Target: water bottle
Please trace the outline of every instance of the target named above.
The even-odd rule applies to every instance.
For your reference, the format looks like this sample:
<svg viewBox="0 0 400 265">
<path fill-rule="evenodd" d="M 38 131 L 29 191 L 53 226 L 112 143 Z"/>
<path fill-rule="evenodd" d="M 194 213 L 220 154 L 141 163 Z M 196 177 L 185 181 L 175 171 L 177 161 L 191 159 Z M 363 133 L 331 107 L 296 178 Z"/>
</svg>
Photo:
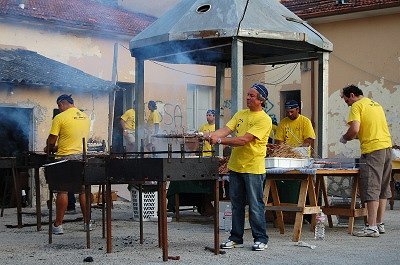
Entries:
<svg viewBox="0 0 400 265">
<path fill-rule="evenodd" d="M 324 240 L 325 236 L 325 223 L 326 215 L 320 210 L 321 211 L 317 214 L 316 218 L 315 235 L 315 239 L 318 240 Z"/>
<path fill-rule="evenodd" d="M 227 204 L 225 209 L 224 212 L 224 217 L 223 215 L 224 223 L 224 229 L 226 232 L 230 232 L 232 227 L 232 211 L 230 205 L 231 204 Z"/>
<path fill-rule="evenodd" d="M 28 198 L 25 190 L 22 190 L 21 193 L 22 196 L 21 201 L 21 206 L 23 207 L 27 207 L 29 203 L 28 202 Z"/>
</svg>

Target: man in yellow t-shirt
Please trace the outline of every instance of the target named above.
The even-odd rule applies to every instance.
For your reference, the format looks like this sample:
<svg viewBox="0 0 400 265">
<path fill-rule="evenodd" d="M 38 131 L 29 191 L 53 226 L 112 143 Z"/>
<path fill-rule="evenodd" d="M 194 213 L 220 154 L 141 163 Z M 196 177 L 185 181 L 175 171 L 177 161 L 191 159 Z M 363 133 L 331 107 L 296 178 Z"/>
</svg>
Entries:
<svg viewBox="0 0 400 265">
<path fill-rule="evenodd" d="M 75 155 L 81 155 L 83 151 L 83 143 L 82 138 L 88 139 L 90 127 L 90 121 L 87 115 L 74 106 L 74 102 L 71 95 L 65 95 L 65 94 L 58 97 L 56 102 L 60 111 L 60 113 L 54 117 L 47 141 L 47 144 L 44 150 L 46 152 L 56 153 L 56 157 L 63 159 Z M 67 192 L 63 191 L 58 191 L 56 199 L 56 218 L 52 228 L 53 234 L 63 234 L 63 229 L 62 225 L 64 216 L 68 203 L 68 199 Z M 79 197 L 82 212 L 85 225 L 85 228 L 89 220 L 86 220 L 86 199 L 85 195 L 82 191 Z"/>
<path fill-rule="evenodd" d="M 157 109 L 157 106 L 155 101 L 150 100 L 148 103 L 148 108 L 150 111 L 147 121 L 148 128 L 150 132 L 150 134 L 157 134 L 159 130 L 159 125 L 161 121 L 161 116 Z"/>
<path fill-rule="evenodd" d="M 349 85 L 343 89 L 341 97 L 343 98 L 347 105 L 351 107 L 347 123 L 349 127 L 346 133 L 341 137 L 340 141 L 344 144 L 351 140 L 358 138 L 361 145 L 360 172 L 360 195 L 362 202 L 367 204 L 367 225 L 360 231 L 353 233 L 353 235 L 361 237 L 377 237 L 385 232 L 383 220 L 386 207 L 387 199 L 391 197 L 390 184 L 392 165 L 392 142 L 384 111 L 381 105 L 374 100 L 364 97 L 361 89 L 354 85 Z"/>
<path fill-rule="evenodd" d="M 293 147 L 308 146 L 312 146 L 316 137 L 315 133 L 310 120 L 306 117 L 300 114 L 300 110 L 298 102 L 294 100 L 290 100 L 285 103 L 285 107 L 287 116 L 278 124 L 275 135 L 275 141 L 277 144 L 284 143 Z"/>
<path fill-rule="evenodd" d="M 200 132 L 207 133 L 214 132 L 215 130 L 215 110 L 211 110 L 211 109 L 207 111 L 206 115 L 207 123 L 204 124 L 200 127 L 198 131 Z M 212 155 L 211 150 L 212 152 L 212 147 L 210 143 L 206 141 L 204 141 L 203 150 L 203 156 L 210 156 Z"/>
<path fill-rule="evenodd" d="M 265 86 L 261 84 L 255 84 L 248 89 L 246 101 L 248 109 L 239 111 L 235 114 L 225 127 L 205 135 L 205 139 L 212 144 L 221 144 L 228 145 L 233 147 L 231 155 L 228 164 L 228 169 L 230 170 L 229 181 L 229 191 L 232 207 L 232 227 L 229 239 L 220 246 L 224 249 L 229 249 L 237 247 L 243 247 L 244 222 L 246 201 L 249 204 L 250 221 L 254 243 L 252 250 L 259 251 L 266 249 L 269 237 L 266 233 L 266 223 L 264 211 L 263 192 L 263 185 L 265 178 L 265 163 L 266 147 L 272 126 L 271 118 L 262 110 L 268 97 L 268 92 Z M 226 137 L 234 132 L 236 137 Z"/>
<path fill-rule="evenodd" d="M 121 117 L 120 121 L 121 127 L 123 131 L 123 136 L 126 142 L 126 150 L 127 152 L 131 152 L 135 151 L 135 110 L 131 108 L 126 111 Z"/>
</svg>

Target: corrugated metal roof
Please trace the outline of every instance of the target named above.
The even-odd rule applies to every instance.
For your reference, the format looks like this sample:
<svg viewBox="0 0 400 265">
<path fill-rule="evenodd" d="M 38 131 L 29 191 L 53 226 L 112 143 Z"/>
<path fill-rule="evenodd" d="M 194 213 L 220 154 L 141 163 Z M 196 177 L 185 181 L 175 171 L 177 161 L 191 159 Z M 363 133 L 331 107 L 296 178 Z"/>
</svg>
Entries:
<svg viewBox="0 0 400 265">
<path fill-rule="evenodd" d="M 0 18 L 23 20 L 34 20 L 37 22 L 44 22 L 53 26 L 65 26 L 97 32 L 112 34 L 121 34 L 130 36 L 134 36 L 154 22 L 156 18 L 148 15 L 132 12 L 122 9 L 92 1 L 84 0 L 26 0 L 22 1 L 14 0 L 0 0 Z"/>
<path fill-rule="evenodd" d="M 308 51 L 331 51 L 333 47 L 331 43 L 314 29 L 276 0 L 195 0 L 191 1 L 182 1 L 147 28 L 132 39 L 129 46 L 135 56 L 150 57 L 155 57 L 159 54 L 171 52 L 178 49 L 182 52 L 194 49 L 198 50 L 212 46 L 222 46 L 228 42 L 234 37 L 239 37 L 247 40 L 250 53 L 243 52 L 248 59 L 282 55 L 299 52 L 299 50 Z M 196 55 L 192 53 L 187 56 L 206 56 L 202 58 L 195 58 L 195 60 L 218 61 L 229 61 L 230 57 L 223 55 L 228 51 L 223 49 L 215 53 L 209 52 Z M 179 62 L 179 58 L 171 59 L 171 61 Z M 153 48 L 165 49 L 158 52 Z M 146 50 L 148 46 L 152 46 L 151 50 Z M 169 47 L 165 47 L 165 43 L 169 43 Z M 174 45 L 180 48 L 171 47 Z"/>
<path fill-rule="evenodd" d="M 353 0 L 343 1 L 344 3 L 338 3 L 341 1 L 333 0 L 281 0 L 281 3 L 301 18 L 306 19 L 329 16 L 335 15 L 339 15 L 358 12 L 376 10 L 387 8 L 398 7 L 400 6 L 400 0 Z"/>
<path fill-rule="evenodd" d="M 95 90 L 100 91 L 109 91 L 115 87 L 112 82 L 101 79 L 88 74 L 80 70 L 54 60 L 50 59 L 35 52 L 19 49 L 8 50 L 4 49 L 0 49 L 0 82 L 15 84 L 23 84 L 39 86 L 48 86 L 57 89 L 66 89 L 71 91 L 90 92 Z"/>
</svg>

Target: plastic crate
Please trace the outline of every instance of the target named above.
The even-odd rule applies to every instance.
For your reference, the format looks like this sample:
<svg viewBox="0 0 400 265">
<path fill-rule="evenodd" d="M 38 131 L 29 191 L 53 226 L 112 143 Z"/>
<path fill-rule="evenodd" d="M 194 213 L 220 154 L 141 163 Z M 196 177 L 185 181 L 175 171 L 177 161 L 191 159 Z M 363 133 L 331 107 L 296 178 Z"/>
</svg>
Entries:
<svg viewBox="0 0 400 265">
<path fill-rule="evenodd" d="M 292 158 L 272 157 L 267 157 L 269 158 L 265 158 L 266 169 L 267 168 L 299 168 L 307 166 L 309 162 L 309 159 L 300 159 Z"/>
<path fill-rule="evenodd" d="M 157 215 L 158 205 L 158 201 L 157 192 L 142 192 L 142 203 L 143 221 L 151 221 L 152 217 L 158 216 Z M 140 216 L 139 215 L 139 192 L 137 189 L 133 188 L 131 190 L 131 195 L 133 210 L 133 220 L 135 221 L 139 221 Z"/>
</svg>

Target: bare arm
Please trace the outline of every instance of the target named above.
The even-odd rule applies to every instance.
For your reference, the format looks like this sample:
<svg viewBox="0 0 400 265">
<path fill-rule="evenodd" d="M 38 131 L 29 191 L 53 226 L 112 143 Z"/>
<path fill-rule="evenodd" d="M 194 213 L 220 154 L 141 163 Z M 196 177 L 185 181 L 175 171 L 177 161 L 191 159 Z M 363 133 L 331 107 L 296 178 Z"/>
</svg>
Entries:
<svg viewBox="0 0 400 265">
<path fill-rule="evenodd" d="M 245 135 L 238 137 L 226 137 L 233 131 L 226 126 L 214 132 L 205 135 L 205 139 L 211 143 L 209 144 L 216 144 L 216 143 L 233 146 L 242 146 L 250 142 L 255 138 L 252 134 L 246 133 Z"/>
<path fill-rule="evenodd" d="M 360 129 L 360 122 L 358 121 L 353 121 L 349 123 L 349 127 L 347 131 L 343 136 L 344 140 L 348 141 L 352 140 L 356 138 L 358 133 Z"/>
<path fill-rule="evenodd" d="M 46 142 L 46 147 L 44 148 L 44 152 L 49 153 L 53 153 L 57 151 L 56 143 L 58 138 L 58 136 L 50 134 Z"/>
<path fill-rule="evenodd" d="M 302 146 L 308 147 L 309 146 L 313 146 L 314 142 L 314 139 L 310 138 L 306 138 L 303 143 Z"/>
</svg>

